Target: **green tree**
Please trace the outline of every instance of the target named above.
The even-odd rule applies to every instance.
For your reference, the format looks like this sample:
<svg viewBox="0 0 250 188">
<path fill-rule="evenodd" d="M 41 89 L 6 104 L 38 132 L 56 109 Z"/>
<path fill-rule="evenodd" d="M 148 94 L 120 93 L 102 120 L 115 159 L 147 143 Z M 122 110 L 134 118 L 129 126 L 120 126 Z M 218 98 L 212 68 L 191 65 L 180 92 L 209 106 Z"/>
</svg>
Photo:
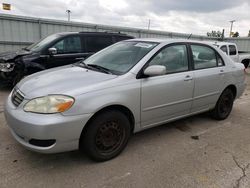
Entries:
<svg viewBox="0 0 250 188">
<path fill-rule="evenodd" d="M 239 37 L 239 32 L 235 32 L 232 36 L 233 37 Z"/>
<path fill-rule="evenodd" d="M 212 32 L 207 32 L 207 36 L 210 37 L 214 37 L 221 38 L 222 36 L 222 32 L 220 31 L 210 31 Z"/>
</svg>

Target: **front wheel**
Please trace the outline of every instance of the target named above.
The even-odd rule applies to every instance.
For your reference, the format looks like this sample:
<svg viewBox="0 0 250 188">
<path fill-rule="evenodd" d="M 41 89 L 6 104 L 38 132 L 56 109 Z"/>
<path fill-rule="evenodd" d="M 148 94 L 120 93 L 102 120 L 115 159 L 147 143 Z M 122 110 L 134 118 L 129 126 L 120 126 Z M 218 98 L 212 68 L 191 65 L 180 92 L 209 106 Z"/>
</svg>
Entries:
<svg viewBox="0 0 250 188">
<path fill-rule="evenodd" d="M 96 161 L 104 161 L 109 160 L 115 157 L 121 153 L 125 147 L 129 139 L 130 135 L 130 123 L 127 117 L 122 113 L 118 111 L 113 110 L 109 110 L 99 114 L 87 125 L 86 129 L 82 135 L 80 142 L 80 148 L 83 149 L 86 154 L 92 159 Z"/>
<path fill-rule="evenodd" d="M 218 120 L 222 120 L 226 119 L 229 115 L 232 109 L 234 101 L 234 97 L 233 93 L 231 89 L 228 88 L 224 90 L 218 100 L 215 107 L 212 111 L 211 114 L 213 118 Z"/>
<path fill-rule="evenodd" d="M 244 66 L 246 70 L 249 66 L 250 62 L 250 60 L 243 60 L 242 62 L 244 65 Z"/>
</svg>

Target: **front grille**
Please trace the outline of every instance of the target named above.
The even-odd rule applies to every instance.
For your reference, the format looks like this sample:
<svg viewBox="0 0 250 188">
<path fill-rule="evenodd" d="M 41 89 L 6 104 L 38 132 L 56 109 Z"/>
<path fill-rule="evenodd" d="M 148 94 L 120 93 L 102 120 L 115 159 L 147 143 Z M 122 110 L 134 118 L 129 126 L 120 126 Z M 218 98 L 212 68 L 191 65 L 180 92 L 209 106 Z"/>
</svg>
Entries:
<svg viewBox="0 0 250 188">
<path fill-rule="evenodd" d="M 19 90 L 14 89 L 14 91 L 13 91 L 11 99 L 12 99 L 12 103 L 17 107 L 21 104 L 24 99 L 23 95 L 21 94 Z"/>
</svg>

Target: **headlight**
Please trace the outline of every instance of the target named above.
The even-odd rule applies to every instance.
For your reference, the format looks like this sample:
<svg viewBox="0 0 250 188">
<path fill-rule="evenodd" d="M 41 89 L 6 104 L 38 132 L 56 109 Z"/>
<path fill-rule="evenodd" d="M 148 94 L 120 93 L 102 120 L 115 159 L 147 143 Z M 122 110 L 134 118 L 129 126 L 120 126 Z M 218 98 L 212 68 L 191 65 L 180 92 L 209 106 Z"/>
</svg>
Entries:
<svg viewBox="0 0 250 188">
<path fill-rule="evenodd" d="M 15 64 L 13 63 L 0 63 L 0 71 L 5 72 L 9 72 L 13 71 L 13 70 L 15 66 Z"/>
<path fill-rule="evenodd" d="M 74 101 L 75 100 L 71 97 L 62 95 L 48 95 L 50 96 L 41 97 L 30 100 L 29 102 L 25 104 L 24 109 L 24 111 L 29 112 L 47 114 L 58 113 L 63 112 L 67 110 L 73 105 Z"/>
</svg>

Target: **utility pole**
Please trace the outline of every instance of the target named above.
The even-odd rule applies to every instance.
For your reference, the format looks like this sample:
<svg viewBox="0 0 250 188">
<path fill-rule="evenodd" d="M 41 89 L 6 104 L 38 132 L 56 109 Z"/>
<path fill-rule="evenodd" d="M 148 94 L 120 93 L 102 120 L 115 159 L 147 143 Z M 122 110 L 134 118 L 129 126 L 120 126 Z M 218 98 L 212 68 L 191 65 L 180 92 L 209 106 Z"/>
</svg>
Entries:
<svg viewBox="0 0 250 188">
<path fill-rule="evenodd" d="M 68 21 L 70 21 L 70 18 L 71 10 L 67 9 L 69 10 L 66 10 L 66 12 L 68 15 Z"/>
<path fill-rule="evenodd" d="M 232 35 L 233 23 L 237 20 L 232 20 L 228 22 L 232 23 L 231 24 L 229 36 L 230 38 Z"/>
<path fill-rule="evenodd" d="M 222 30 L 221 40 L 223 41 L 224 39 L 225 29 Z"/>
<path fill-rule="evenodd" d="M 150 28 L 151 20 L 149 18 L 148 23 L 148 30 L 150 30 Z"/>
</svg>

